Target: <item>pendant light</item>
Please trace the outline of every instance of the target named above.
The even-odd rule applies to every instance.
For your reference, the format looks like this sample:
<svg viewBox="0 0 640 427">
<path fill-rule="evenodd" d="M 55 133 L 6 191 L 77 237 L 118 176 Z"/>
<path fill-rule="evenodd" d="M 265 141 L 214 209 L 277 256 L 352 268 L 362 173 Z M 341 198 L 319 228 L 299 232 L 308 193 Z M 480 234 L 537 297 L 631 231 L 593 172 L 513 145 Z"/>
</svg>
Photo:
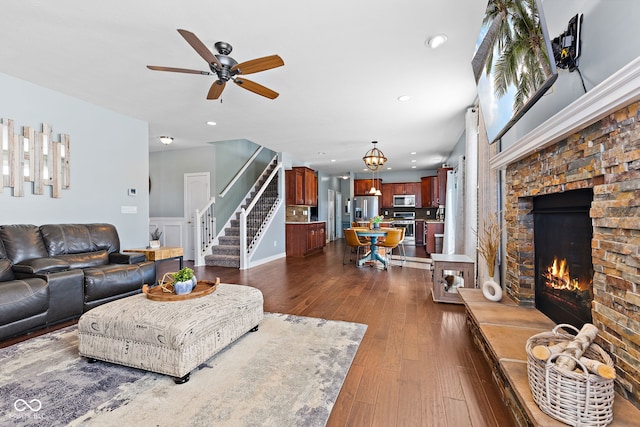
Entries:
<svg viewBox="0 0 640 427">
<path fill-rule="evenodd" d="M 372 141 L 373 148 L 367 152 L 363 158 L 365 164 L 369 170 L 375 171 L 382 167 L 387 160 L 382 151 L 376 147 L 377 141 Z"/>
</svg>

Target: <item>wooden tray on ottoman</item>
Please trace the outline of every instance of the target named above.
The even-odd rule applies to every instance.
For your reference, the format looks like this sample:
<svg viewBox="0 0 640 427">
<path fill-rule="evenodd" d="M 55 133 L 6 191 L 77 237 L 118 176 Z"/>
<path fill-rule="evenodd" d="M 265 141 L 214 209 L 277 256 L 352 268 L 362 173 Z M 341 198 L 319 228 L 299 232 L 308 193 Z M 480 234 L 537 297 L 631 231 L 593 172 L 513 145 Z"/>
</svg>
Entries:
<svg viewBox="0 0 640 427">
<path fill-rule="evenodd" d="M 148 299 L 156 301 L 180 301 L 198 298 L 213 293 L 216 289 L 218 284 L 220 284 L 220 279 L 218 276 L 215 281 L 202 280 L 198 280 L 197 285 L 191 293 L 182 295 L 178 295 L 172 292 L 165 292 L 160 286 L 150 287 L 146 284 L 142 286 L 142 292 L 146 295 Z"/>
</svg>

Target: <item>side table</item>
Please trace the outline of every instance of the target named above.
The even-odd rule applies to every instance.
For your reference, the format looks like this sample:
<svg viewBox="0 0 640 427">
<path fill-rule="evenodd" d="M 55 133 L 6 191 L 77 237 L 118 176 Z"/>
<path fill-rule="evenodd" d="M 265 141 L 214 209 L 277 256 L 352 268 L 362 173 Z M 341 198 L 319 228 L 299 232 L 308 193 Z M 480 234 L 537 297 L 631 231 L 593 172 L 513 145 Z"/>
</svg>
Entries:
<svg viewBox="0 0 640 427">
<path fill-rule="evenodd" d="M 176 259 L 180 260 L 179 261 L 179 266 L 181 270 L 183 267 L 183 259 L 184 251 L 182 247 L 161 247 L 156 249 L 149 248 L 131 249 L 124 250 L 124 252 L 131 252 L 144 253 L 148 261 L 153 261 L 157 265 L 158 262 Z M 157 268 L 156 270 L 156 281 L 157 279 Z"/>
<path fill-rule="evenodd" d="M 434 301 L 440 302 L 464 304 L 458 293 L 458 288 L 475 288 L 474 272 L 475 268 L 474 261 L 469 257 L 465 255 L 447 254 L 430 254 L 433 261 L 433 282 L 432 297 Z"/>
</svg>

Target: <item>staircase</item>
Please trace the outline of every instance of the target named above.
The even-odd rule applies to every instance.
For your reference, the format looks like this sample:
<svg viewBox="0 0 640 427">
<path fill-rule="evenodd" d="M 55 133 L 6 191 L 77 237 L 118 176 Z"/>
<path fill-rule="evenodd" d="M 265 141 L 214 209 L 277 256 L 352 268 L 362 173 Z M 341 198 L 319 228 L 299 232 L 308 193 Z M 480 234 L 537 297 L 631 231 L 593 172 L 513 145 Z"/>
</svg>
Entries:
<svg viewBox="0 0 640 427">
<path fill-rule="evenodd" d="M 244 209 L 246 217 L 246 246 L 248 252 L 253 248 L 272 215 L 279 201 L 278 182 L 278 175 L 271 175 L 278 165 L 277 160 L 273 160 L 270 164 L 243 203 L 236 211 L 233 218 L 228 223 L 223 232 L 218 237 L 218 244 L 211 247 L 211 254 L 205 256 L 205 265 L 212 266 L 241 268 L 241 216 Z"/>
</svg>

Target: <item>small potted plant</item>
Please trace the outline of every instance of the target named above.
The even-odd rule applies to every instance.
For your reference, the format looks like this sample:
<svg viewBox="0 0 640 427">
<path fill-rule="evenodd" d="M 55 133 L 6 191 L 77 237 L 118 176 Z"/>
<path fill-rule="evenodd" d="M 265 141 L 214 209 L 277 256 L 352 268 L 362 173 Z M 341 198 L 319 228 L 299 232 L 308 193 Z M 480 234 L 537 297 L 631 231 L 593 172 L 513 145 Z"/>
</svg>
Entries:
<svg viewBox="0 0 640 427">
<path fill-rule="evenodd" d="M 372 217 L 370 221 L 371 223 L 371 228 L 376 228 L 374 229 L 380 228 L 380 224 L 383 222 L 384 218 L 385 217 L 381 215 L 377 215 L 377 216 Z"/>
<path fill-rule="evenodd" d="M 197 282 L 196 278 L 192 269 L 187 267 L 185 267 L 172 275 L 174 280 L 173 285 L 174 292 L 178 295 L 188 294 L 194 289 Z"/>
<path fill-rule="evenodd" d="M 157 227 L 151 234 L 150 232 L 151 239 L 150 244 L 150 248 L 156 249 L 160 247 L 160 239 L 162 235 L 162 233 Z"/>
</svg>

